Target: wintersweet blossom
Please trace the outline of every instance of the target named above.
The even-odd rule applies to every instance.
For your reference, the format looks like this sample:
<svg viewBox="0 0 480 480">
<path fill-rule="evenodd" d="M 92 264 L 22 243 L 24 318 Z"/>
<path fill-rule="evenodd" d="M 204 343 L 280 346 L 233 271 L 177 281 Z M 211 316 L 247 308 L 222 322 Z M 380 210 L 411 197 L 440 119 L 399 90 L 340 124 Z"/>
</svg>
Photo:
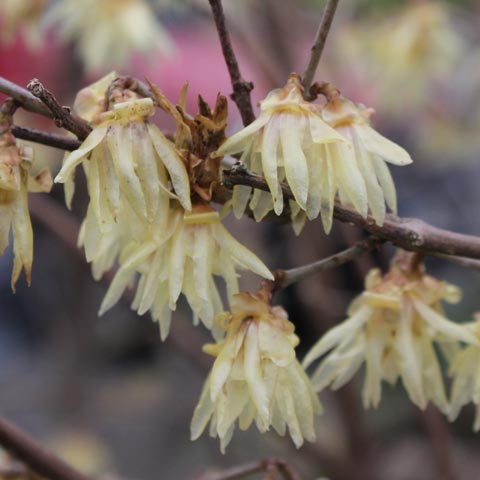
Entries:
<svg viewBox="0 0 480 480">
<path fill-rule="evenodd" d="M 322 110 L 322 118 L 339 133 L 350 142 L 353 147 L 353 152 L 349 151 L 344 153 L 348 155 L 353 154 L 348 173 L 350 180 L 350 185 L 340 182 L 338 192 L 342 204 L 349 204 L 365 217 L 369 208 L 377 225 L 383 225 L 386 211 L 385 202 L 395 214 L 397 210 L 397 203 L 395 186 L 386 162 L 399 166 L 403 166 L 412 163 L 410 155 L 401 147 L 380 134 L 370 126 L 370 116 L 374 113 L 373 109 L 366 108 L 362 105 L 357 105 L 335 92 Z M 327 170 L 326 175 L 332 176 L 333 172 Z M 328 152 L 325 153 L 328 158 Z"/>
<path fill-rule="evenodd" d="M 217 212 L 212 207 L 205 205 L 198 205 L 190 213 L 179 206 L 171 208 L 167 214 L 159 218 L 145 234 L 142 242 L 129 242 L 120 254 L 120 266 L 102 303 L 99 314 L 103 314 L 117 302 L 126 287 L 133 284 L 137 276 L 139 277 L 136 294 L 131 307 L 141 315 L 150 310 L 153 319 L 159 322 L 162 340 L 168 335 L 172 311 L 176 309 L 176 303 L 181 293 L 183 293 L 194 313 L 195 319 L 199 319 L 209 328 L 213 327 L 214 316 L 224 309 L 213 275 L 222 277 L 226 283 L 229 297 L 238 292 L 237 270 L 242 269 L 250 270 L 264 278 L 273 279 L 271 272 L 254 254 L 236 240 L 224 227 Z"/>
<path fill-rule="evenodd" d="M 3 43 L 10 43 L 20 32 L 24 34 L 28 45 L 32 48 L 38 47 L 41 42 L 41 30 L 39 26 L 41 16 L 48 6 L 49 0 L 2 0 L 0 3 L 0 22 L 1 26 L 0 35 L 0 41 Z"/>
<path fill-rule="evenodd" d="M 474 431 L 480 431 L 480 343 L 468 345 L 457 353 L 452 362 L 449 373 L 453 380 L 451 391 L 450 406 L 450 410 L 448 416 L 450 421 L 453 421 L 458 415 L 462 407 L 472 401 L 476 408 L 476 413 L 473 427 Z M 476 339 L 480 342 L 480 314 L 476 314 L 476 321 L 465 325 L 466 329 L 475 335 Z"/>
<path fill-rule="evenodd" d="M 88 71 L 102 71 L 112 68 L 118 68 L 125 65 L 133 53 L 152 54 L 161 53 L 168 56 L 174 52 L 174 46 L 166 29 L 160 24 L 148 2 L 141 0 L 84 0 L 80 2 L 76 0 L 62 0 L 53 7 L 48 17 L 48 22 L 57 25 L 60 35 L 65 41 L 72 42 L 77 50 Z"/>
<path fill-rule="evenodd" d="M 314 415 L 321 413 L 321 406 L 308 378 L 296 358 L 295 349 L 299 341 L 294 332 L 294 326 L 288 319 L 287 313 L 280 307 L 272 307 L 267 299 L 265 292 L 261 291 L 256 295 L 243 292 L 234 296 L 231 301 L 232 314 L 225 312 L 216 317 L 226 335 L 219 343 L 206 345 L 203 350 L 217 358 L 204 386 L 191 423 L 191 437 L 193 441 L 200 436 L 210 421 L 210 436 L 219 437 L 222 453 L 231 440 L 237 419 L 240 429 L 247 430 L 254 420 L 260 432 L 266 432 L 271 425 L 280 435 L 285 435 L 287 429 L 296 446 L 300 447 L 305 439 L 312 442 L 315 438 L 314 425 Z"/>
<path fill-rule="evenodd" d="M 82 163 L 86 173 L 91 207 L 101 230 L 106 232 L 112 229 L 125 203 L 142 219 L 151 222 L 162 212 L 168 209 L 170 198 L 177 198 L 188 211 L 191 207 L 189 178 L 183 160 L 175 147 L 156 126 L 148 122 L 148 118 L 154 113 L 153 101 L 149 98 L 138 99 L 133 92 L 126 90 L 109 111 L 102 111 L 99 104 L 99 98 L 104 98 L 109 82 L 115 78 L 115 74 L 111 74 L 79 93 L 75 107 L 82 117 L 91 121 L 93 129 L 81 146 L 67 156 L 55 181 L 67 184 L 72 181 L 75 168 Z M 66 203 L 71 200 L 71 188 Z M 173 187 L 173 193 L 169 187 L 169 181 Z M 133 99 L 122 101 L 125 97 Z"/>
<path fill-rule="evenodd" d="M 319 114 L 321 106 L 304 100 L 302 94 L 303 90 L 298 75 L 291 74 L 285 87 L 271 91 L 260 104 L 261 111 L 259 117 L 249 125 L 226 140 L 217 151 L 216 155 L 233 155 L 242 152 L 241 161 L 245 163 L 248 169 L 254 172 L 263 174 L 270 188 L 270 195 L 263 192 L 255 193 L 252 209 L 260 208 L 264 212 L 257 214 L 258 218 L 273 208 L 277 214 L 282 214 L 284 203 L 280 183 L 285 180 L 291 188 L 295 200 L 311 219 L 317 216 L 324 203 L 331 200 L 324 187 L 325 178 L 323 174 L 327 159 L 318 155 L 317 147 L 328 144 L 334 148 L 340 145 L 348 151 L 348 142 L 337 132 L 326 124 Z M 237 217 L 242 215 L 252 190 L 248 187 L 236 186 L 232 203 Z M 339 154 L 337 161 L 339 169 L 345 171 L 347 159 Z"/>
<path fill-rule="evenodd" d="M 393 263 L 388 273 L 383 277 L 378 269 L 371 270 L 365 281 L 366 290 L 353 301 L 348 311 L 348 319 L 325 334 L 308 353 L 303 363 L 305 368 L 325 355 L 311 379 L 317 392 L 329 385 L 334 389 L 338 389 L 350 380 L 365 363 L 365 378 L 363 390 L 363 401 L 365 408 L 378 406 L 381 396 L 381 384 L 383 379 L 393 385 L 400 377 L 412 402 L 424 410 L 430 400 L 446 413 L 449 408 L 438 359 L 434 349 L 434 343 L 477 342 L 475 335 L 462 326 L 446 319 L 440 304 L 441 299 L 453 304 L 459 301 L 461 294 L 459 288 L 427 275 L 419 268 L 410 268 L 405 260 L 410 257 L 400 255 Z"/>
<path fill-rule="evenodd" d="M 14 259 L 11 283 L 12 290 L 15 291 L 15 286 L 23 268 L 27 283 L 30 286 L 33 257 L 33 235 L 28 206 L 28 192 L 49 192 L 52 184 L 50 172 L 46 169 L 41 170 L 35 177 L 30 174 L 33 157 L 33 149 L 16 143 L 9 133 L 2 133 L 0 137 L 0 255 L 2 255 L 9 244 L 10 229 L 13 233 L 13 245 Z"/>
</svg>

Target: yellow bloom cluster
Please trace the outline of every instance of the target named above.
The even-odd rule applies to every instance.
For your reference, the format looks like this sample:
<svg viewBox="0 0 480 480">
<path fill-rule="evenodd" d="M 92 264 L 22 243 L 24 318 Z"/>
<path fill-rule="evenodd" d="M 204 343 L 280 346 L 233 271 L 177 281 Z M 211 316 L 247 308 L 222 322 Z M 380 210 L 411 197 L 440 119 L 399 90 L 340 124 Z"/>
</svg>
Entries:
<svg viewBox="0 0 480 480">
<path fill-rule="evenodd" d="M 440 302 L 444 300 L 451 303 L 457 303 L 461 296 L 458 288 L 425 275 L 420 269 L 412 269 L 408 266 L 404 256 L 400 256 L 393 263 L 389 272 L 383 277 L 377 269 L 371 271 L 366 280 L 366 291 L 353 301 L 348 311 L 349 319 L 328 331 L 314 346 L 307 355 L 303 363 L 305 368 L 326 354 L 312 377 L 313 386 L 319 391 L 329 385 L 334 389 L 341 388 L 365 363 L 366 375 L 363 390 L 363 401 L 365 408 L 370 406 L 377 407 L 381 397 L 381 384 L 384 379 L 392 385 L 400 378 L 413 403 L 424 409 L 430 400 L 446 414 L 450 411 L 438 359 L 433 344 L 446 347 L 457 342 L 479 343 L 472 332 L 460 325 L 450 321 L 445 317 Z"/>
<path fill-rule="evenodd" d="M 237 217 L 242 216 L 248 203 L 258 222 L 272 209 L 279 215 L 283 212 L 284 204 L 280 182 L 285 181 L 291 189 L 296 203 L 290 206 L 295 217 L 301 209 L 310 220 L 320 215 L 326 232 L 331 230 L 334 203 L 337 193 L 342 204 L 352 207 L 365 217 L 370 209 L 377 224 L 382 225 L 385 215 L 385 203 L 396 212 L 396 196 L 393 182 L 385 162 L 401 165 L 408 165 L 412 160 L 405 150 L 379 134 L 368 124 L 372 110 L 354 104 L 336 92 L 324 106 L 304 100 L 302 87 L 298 75 L 292 74 L 284 88 L 272 91 L 260 105 L 261 109 L 259 117 L 252 123 L 231 137 L 217 150 L 216 155 L 231 155 L 242 153 L 241 159 L 252 172 L 264 174 L 271 193 L 256 190 L 250 200 L 251 188 L 247 186 L 235 186 L 233 200 L 233 208 Z"/>
<path fill-rule="evenodd" d="M 225 124 L 224 100 L 219 100 L 217 109 L 209 113 L 212 118 L 201 116 L 195 121 L 183 113 L 183 100 L 177 109 L 152 85 L 158 104 L 176 119 L 177 127 L 174 143 L 147 119 L 155 112 L 152 98 L 140 98 L 112 73 L 78 93 L 74 108 L 78 114 L 91 123 L 93 130 L 80 147 L 68 155 L 55 181 L 67 184 L 67 205 L 72 201 L 74 169 L 81 163 L 85 171 L 90 202 L 79 236 L 79 244 L 85 247 L 87 261 L 91 262 L 94 279 L 98 279 L 118 261 L 119 267 L 100 308 L 100 315 L 115 305 L 127 287 L 138 283 L 132 307 L 140 314 L 150 311 L 153 319 L 159 322 L 162 340 L 168 335 L 172 312 L 181 293 L 185 295 L 194 313 L 194 323 L 200 320 L 209 328 L 213 328 L 213 317 L 224 308 L 213 276 L 221 276 L 226 282 L 229 297 L 238 292 L 237 270 L 248 269 L 265 278 L 273 279 L 272 274 L 256 256 L 232 237 L 222 224 L 219 215 L 209 204 L 212 189 L 218 182 L 219 162 L 208 163 L 204 171 L 199 169 L 208 159 L 208 152 L 200 150 L 205 148 L 205 125 L 216 130 L 216 135 L 219 139 Z"/>
<path fill-rule="evenodd" d="M 311 441 L 315 440 L 314 415 L 321 413 L 321 406 L 308 378 L 296 358 L 295 349 L 299 339 L 294 333 L 294 325 L 289 321 L 286 312 L 280 307 L 271 307 L 265 292 L 261 291 L 256 295 L 242 292 L 234 296 L 231 302 L 231 314 L 226 312 L 216 317 L 225 332 L 225 337 L 218 343 L 204 346 L 204 350 L 217 358 L 207 379 L 193 417 L 191 427 L 191 436 L 194 441 L 199 437 L 210 421 L 210 435 L 220 438 L 222 453 L 231 440 L 237 419 L 240 429 L 247 430 L 254 420 L 260 432 L 266 432 L 271 425 L 280 435 L 285 435 L 287 429 L 296 446 L 300 447 L 305 439 Z"/>
<path fill-rule="evenodd" d="M 16 143 L 10 133 L 7 131 L 0 134 L 0 255 L 2 255 L 9 244 L 10 229 L 13 233 L 13 239 L 14 261 L 11 282 L 12 291 L 15 291 L 15 286 L 23 268 L 28 285 L 30 285 L 33 256 L 33 234 L 28 207 L 28 192 L 49 192 L 52 184 L 50 172 L 46 169 L 41 170 L 35 177 L 30 174 L 33 157 L 33 152 L 31 148 Z"/>
</svg>

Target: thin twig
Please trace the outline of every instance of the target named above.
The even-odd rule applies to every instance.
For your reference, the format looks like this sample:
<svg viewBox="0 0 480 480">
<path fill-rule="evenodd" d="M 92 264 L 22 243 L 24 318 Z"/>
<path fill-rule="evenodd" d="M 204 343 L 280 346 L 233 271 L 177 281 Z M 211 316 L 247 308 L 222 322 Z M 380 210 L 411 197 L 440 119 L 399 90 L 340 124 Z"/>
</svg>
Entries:
<svg viewBox="0 0 480 480">
<path fill-rule="evenodd" d="M 383 226 L 377 225 L 372 217 L 363 218 L 360 214 L 349 208 L 343 206 L 336 202 L 334 210 L 334 218 L 340 221 L 356 225 L 376 237 L 388 241 L 405 250 L 423 253 L 427 255 L 442 254 L 471 258 L 480 259 L 480 237 L 462 234 L 435 227 L 419 219 L 413 218 L 401 218 L 387 213 Z M 234 168 L 223 171 L 224 181 L 228 187 L 237 184 L 250 186 L 265 191 L 269 191 L 268 185 L 263 177 L 248 172 L 243 168 Z M 289 187 L 283 183 L 282 188 L 284 197 L 293 200 L 293 195 Z"/>
<path fill-rule="evenodd" d="M 44 87 L 42 83 L 37 79 L 33 79 L 28 84 L 27 88 L 33 95 L 41 100 L 52 113 L 52 117 L 56 126 L 67 130 L 75 134 L 80 140 L 84 140 L 91 131 L 91 127 L 82 119 L 74 114 L 72 114 L 69 107 L 64 107 L 60 105 L 52 93 Z"/>
<path fill-rule="evenodd" d="M 316 33 L 309 60 L 302 77 L 302 84 L 304 88 L 305 99 L 310 100 L 310 88 L 323 51 L 324 46 L 328 35 L 339 0 L 327 0 L 318 29 Z"/>
<path fill-rule="evenodd" d="M 470 259 L 472 258 L 467 258 L 459 256 L 446 255 L 446 254 L 433 253 L 432 256 L 438 257 L 446 260 L 453 264 L 466 268 L 478 271 L 480 271 L 480 260 Z"/>
<path fill-rule="evenodd" d="M 90 480 L 90 478 L 78 471 L 74 469 L 50 452 L 46 450 L 31 437 L 17 428 L 6 420 L 0 417 L 0 443 L 5 449 L 40 475 L 50 480 Z"/>
<path fill-rule="evenodd" d="M 78 149 L 82 142 L 74 138 L 68 137 L 61 135 L 23 127 L 14 125 L 11 129 L 12 133 L 16 138 L 41 144 L 64 150 L 71 151 Z"/>
<path fill-rule="evenodd" d="M 17 100 L 21 104 L 23 109 L 31 112 L 40 114 L 47 117 L 52 118 L 52 113 L 43 102 L 30 93 L 29 91 L 10 81 L 0 76 L 0 92 L 5 94 Z"/>
<path fill-rule="evenodd" d="M 373 237 L 366 240 L 360 241 L 343 251 L 312 263 L 291 269 L 287 270 L 277 270 L 275 273 L 275 289 L 284 288 L 309 276 L 331 268 L 334 268 L 352 260 L 358 256 L 374 249 L 383 241 Z"/>
<path fill-rule="evenodd" d="M 218 34 L 221 45 L 222 51 L 230 77 L 233 90 L 231 97 L 236 104 L 242 118 L 243 123 L 245 126 L 253 122 L 255 119 L 251 102 L 250 93 L 253 88 L 252 82 L 247 82 L 242 78 L 237 60 L 231 44 L 229 33 L 226 26 L 225 17 L 222 5 L 221 0 L 209 0 Z"/>
</svg>

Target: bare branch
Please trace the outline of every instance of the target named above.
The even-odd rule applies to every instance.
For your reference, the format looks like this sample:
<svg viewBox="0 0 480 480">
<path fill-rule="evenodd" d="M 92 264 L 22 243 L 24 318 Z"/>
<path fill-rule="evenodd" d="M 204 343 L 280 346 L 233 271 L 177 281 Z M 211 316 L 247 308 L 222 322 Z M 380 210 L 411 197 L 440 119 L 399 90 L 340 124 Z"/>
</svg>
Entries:
<svg viewBox="0 0 480 480">
<path fill-rule="evenodd" d="M 480 260 L 472 259 L 459 256 L 446 255 L 446 254 L 433 253 L 430 255 L 444 259 L 448 261 L 453 264 L 466 268 L 472 269 L 473 270 L 480 271 Z"/>
<path fill-rule="evenodd" d="M 11 129 L 12 134 L 17 138 L 57 148 L 64 150 L 71 151 L 78 149 L 82 142 L 76 139 L 53 133 L 49 133 L 34 129 L 27 128 L 14 125 Z"/>
<path fill-rule="evenodd" d="M 17 100 L 25 110 L 52 118 L 52 113 L 41 100 L 38 99 L 27 90 L 8 80 L 3 77 L 0 77 L 0 92 L 5 94 Z"/>
<path fill-rule="evenodd" d="M 368 232 L 373 236 L 388 241 L 405 250 L 418 252 L 429 255 L 436 254 L 452 255 L 469 258 L 480 259 L 480 237 L 453 232 L 435 227 L 419 219 L 411 218 L 401 218 L 387 213 L 383 226 L 377 225 L 371 216 L 364 218 L 358 213 L 346 207 L 342 206 L 337 202 L 334 209 L 334 216 L 337 220 L 347 223 L 354 224 Z M 269 187 L 264 178 L 258 175 L 246 172 L 244 168 L 233 168 L 222 172 L 227 186 L 238 184 L 251 186 L 260 190 L 269 191 Z M 285 198 L 294 199 L 291 190 L 287 185 L 283 184 L 282 189 Z"/>
<path fill-rule="evenodd" d="M 69 107 L 64 107 L 60 105 L 52 93 L 46 89 L 38 79 L 34 79 L 29 82 L 27 89 L 36 97 L 40 99 L 50 111 L 55 124 L 58 127 L 63 128 L 75 134 L 80 140 L 84 140 L 91 131 L 91 127 L 82 119 L 74 114 L 72 114 Z"/>
<path fill-rule="evenodd" d="M 323 50 L 336 10 L 339 0 L 327 0 L 319 26 L 312 46 L 309 60 L 302 77 L 302 84 L 304 88 L 304 95 L 307 100 L 311 100 L 310 91 L 314 76 L 320 60 Z"/>
<path fill-rule="evenodd" d="M 17 458 L 23 462 L 40 475 L 51 480 L 90 480 L 89 477 L 74 469 L 50 452 L 46 450 L 31 437 L 17 428 L 6 420 L 0 417 L 0 444 Z"/>
<path fill-rule="evenodd" d="M 225 17 L 222 5 L 221 0 L 209 0 L 221 45 L 222 51 L 230 77 L 233 90 L 231 97 L 236 104 L 242 118 L 243 123 L 245 126 L 253 122 L 255 119 L 251 102 L 250 92 L 253 88 L 253 84 L 244 80 L 241 75 L 237 60 L 231 44 L 229 33 L 226 26 Z"/>
<path fill-rule="evenodd" d="M 320 260 L 300 267 L 286 270 L 277 270 L 275 273 L 275 290 L 284 288 L 305 278 L 314 274 L 328 269 L 337 267 L 352 260 L 362 254 L 372 250 L 384 241 L 373 237 L 366 240 L 360 241 L 343 251 Z"/>
</svg>

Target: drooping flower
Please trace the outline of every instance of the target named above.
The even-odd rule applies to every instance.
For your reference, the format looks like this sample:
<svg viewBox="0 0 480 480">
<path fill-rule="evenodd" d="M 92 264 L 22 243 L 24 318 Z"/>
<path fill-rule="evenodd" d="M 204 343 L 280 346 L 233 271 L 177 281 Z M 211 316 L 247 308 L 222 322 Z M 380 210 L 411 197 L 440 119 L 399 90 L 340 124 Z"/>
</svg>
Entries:
<svg viewBox="0 0 480 480">
<path fill-rule="evenodd" d="M 206 345 L 203 350 L 217 358 L 206 381 L 193 417 L 191 427 L 191 437 L 193 441 L 200 436 L 210 421 L 210 435 L 220 438 L 222 453 L 231 440 L 237 419 L 240 429 L 247 430 L 254 420 L 260 432 L 268 431 L 271 425 L 280 435 L 285 435 L 287 429 L 296 446 L 300 447 L 305 439 L 312 442 L 315 438 L 314 425 L 315 415 L 321 413 L 321 405 L 304 371 L 296 359 L 295 348 L 298 344 L 298 338 L 294 333 L 294 326 L 288 319 L 287 313 L 279 306 L 272 308 L 264 291 L 260 291 L 257 295 L 243 292 L 235 295 L 231 301 L 231 314 L 226 312 L 216 317 L 226 334 L 219 343 Z"/>
<path fill-rule="evenodd" d="M 31 282 L 31 273 L 33 258 L 33 235 L 28 206 L 28 192 L 49 192 L 52 184 L 50 172 L 46 169 L 41 170 L 35 177 L 30 174 L 33 157 L 33 150 L 29 147 L 17 144 L 9 132 L 3 132 L 0 136 L 0 255 L 2 255 L 9 244 L 10 229 L 13 233 L 13 244 L 14 260 L 11 281 L 12 289 L 15 293 L 15 286 L 23 268 L 28 286 Z"/>
<path fill-rule="evenodd" d="M 461 325 L 451 322 L 446 318 L 441 306 L 441 300 L 456 304 L 460 298 L 460 290 L 456 287 L 427 275 L 418 267 L 412 267 L 409 255 L 399 255 L 383 279 L 379 270 L 373 269 L 366 278 L 365 291 L 353 301 L 348 311 L 348 319 L 325 334 L 308 353 L 304 361 L 304 367 L 308 367 L 312 362 L 325 355 L 311 379 L 317 392 L 329 385 L 335 390 L 349 381 L 365 363 L 365 380 L 363 390 L 363 401 L 365 408 L 378 406 L 381 396 L 381 384 L 384 379 L 392 385 L 400 378 L 412 402 L 424 410 L 430 400 L 446 413 L 449 407 L 439 364 L 434 348 L 434 343 L 476 342 L 475 336 Z"/>
<path fill-rule="evenodd" d="M 153 319 L 159 322 L 162 340 L 168 335 L 171 318 L 171 312 L 175 310 L 180 293 L 184 294 L 197 319 L 201 320 L 208 328 L 212 328 L 214 316 L 223 310 L 221 299 L 213 276 L 220 276 L 225 280 L 229 297 L 238 292 L 237 269 L 248 269 L 264 278 L 273 279 L 272 275 L 265 265 L 250 251 L 233 238 L 222 224 L 218 214 L 211 206 L 199 205 L 191 212 L 187 212 L 179 206 L 171 208 L 167 214 L 158 218 L 145 234 L 142 242 L 129 242 L 120 254 L 120 266 L 101 305 L 100 315 L 113 306 L 119 299 L 125 288 L 139 278 L 132 307 L 141 315 L 149 311 Z"/>
<path fill-rule="evenodd" d="M 41 16 L 48 6 L 49 0 L 3 0 L 0 3 L 0 23 L 1 27 L 0 34 L 0 41 L 3 43 L 11 43 L 20 32 L 24 34 L 28 45 L 32 48 L 38 47 L 41 42 L 41 32 L 39 26 Z"/>
<path fill-rule="evenodd" d="M 73 43 L 88 71 L 102 71 L 125 66 L 132 54 L 137 53 L 154 55 L 159 52 L 165 55 L 171 55 L 174 51 L 174 46 L 166 29 L 160 24 L 148 2 L 141 0 L 84 0 L 80 2 L 76 0 L 61 0 L 53 8 L 49 15 L 48 21 L 57 27 L 63 40 Z"/>
<path fill-rule="evenodd" d="M 259 117 L 252 123 L 231 137 L 217 150 L 216 155 L 231 155 L 242 153 L 241 159 L 250 171 L 264 175 L 270 190 L 270 196 L 264 192 L 255 192 L 252 208 L 261 210 L 257 216 L 259 218 L 273 208 L 278 215 L 282 213 L 284 206 L 283 195 L 279 184 L 285 180 L 290 187 L 297 203 L 307 214 L 310 220 L 318 215 L 323 203 L 331 201 L 322 185 L 324 181 L 322 170 L 326 160 L 318 155 L 317 147 L 327 145 L 348 150 L 348 142 L 338 133 L 324 122 L 320 116 L 320 105 L 303 100 L 302 87 L 298 75 L 292 74 L 284 88 L 271 91 L 265 100 L 260 103 L 261 111 Z M 251 191 L 250 187 L 236 186 L 233 199 L 234 211 L 237 217 L 242 215 L 250 196 Z M 347 160 L 339 159 L 341 169 Z"/>
<path fill-rule="evenodd" d="M 476 413 L 473 428 L 476 432 L 480 430 L 480 344 L 470 344 L 458 352 L 451 365 L 449 373 L 453 380 L 451 391 L 450 406 L 450 410 L 448 416 L 450 421 L 454 421 L 463 406 L 471 402 L 476 406 Z M 474 335 L 480 343 L 480 314 L 476 314 L 476 321 L 465 325 L 465 328 Z"/>
<path fill-rule="evenodd" d="M 354 162 L 350 163 L 348 174 L 351 178 L 350 185 L 353 187 L 348 187 L 345 181 L 341 181 L 338 190 L 341 204 L 349 204 L 365 217 L 369 208 L 377 225 L 382 225 L 385 217 L 386 209 L 385 203 L 395 214 L 397 209 L 396 191 L 393 180 L 387 166 L 386 162 L 399 166 L 403 166 L 412 163 L 410 155 L 401 147 L 380 134 L 370 126 L 370 116 L 374 113 L 373 109 L 366 108 L 362 105 L 357 105 L 335 92 L 322 110 L 322 116 L 324 120 L 350 142 L 353 148 Z M 326 175 L 334 173 L 327 170 Z M 325 152 L 327 159 L 329 152 Z"/>
<path fill-rule="evenodd" d="M 191 207 L 189 181 L 187 172 L 182 159 L 174 146 L 156 126 L 148 122 L 148 117 L 154 114 L 154 104 L 150 98 L 137 99 L 134 92 L 123 88 L 120 95 L 112 96 L 115 102 L 111 110 L 105 111 L 104 100 L 108 86 L 114 80 L 116 75 L 112 73 L 79 93 L 75 107 L 82 117 L 90 121 L 94 128 L 80 147 L 65 158 L 63 166 L 54 181 L 62 183 L 71 182 L 76 166 L 83 164 L 86 174 L 91 207 L 101 230 L 106 232 L 112 229 L 125 203 L 142 219 L 152 222 L 160 212 L 168 210 L 169 198 L 177 198 L 188 211 Z M 170 180 L 175 193 L 169 187 Z"/>
</svg>

